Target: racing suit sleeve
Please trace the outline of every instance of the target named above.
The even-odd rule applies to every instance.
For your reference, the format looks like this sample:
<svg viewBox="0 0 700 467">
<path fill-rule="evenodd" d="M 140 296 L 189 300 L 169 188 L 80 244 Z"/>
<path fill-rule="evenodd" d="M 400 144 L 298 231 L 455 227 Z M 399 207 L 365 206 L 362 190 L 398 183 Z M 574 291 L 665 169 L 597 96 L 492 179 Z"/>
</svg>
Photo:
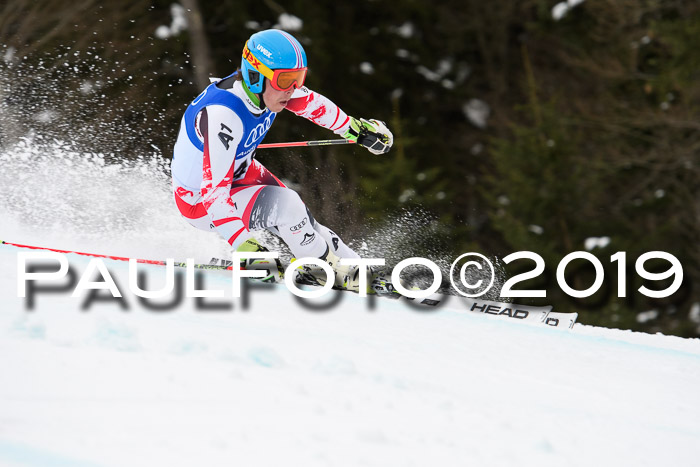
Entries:
<svg viewBox="0 0 700 467">
<path fill-rule="evenodd" d="M 350 117 L 329 99 L 324 96 L 305 87 L 295 89 L 286 107 L 290 111 L 297 115 L 305 118 L 320 126 L 328 129 L 339 135 L 343 135 L 349 127 L 350 123 Z"/>
<path fill-rule="evenodd" d="M 200 114 L 196 127 L 203 139 L 203 176 L 201 190 L 204 206 L 211 213 L 210 207 L 215 203 L 230 203 L 230 187 L 233 180 L 237 162 L 236 157 L 237 149 L 243 136 L 243 125 L 241 119 L 229 108 L 218 105 L 212 105 L 204 108 Z"/>
</svg>

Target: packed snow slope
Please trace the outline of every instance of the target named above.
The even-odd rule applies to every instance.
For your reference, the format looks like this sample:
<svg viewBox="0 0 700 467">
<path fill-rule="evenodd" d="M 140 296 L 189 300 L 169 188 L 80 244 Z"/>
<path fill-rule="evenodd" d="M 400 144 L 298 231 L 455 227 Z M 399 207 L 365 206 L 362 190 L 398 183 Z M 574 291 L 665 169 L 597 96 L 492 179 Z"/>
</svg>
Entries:
<svg viewBox="0 0 700 467">
<path fill-rule="evenodd" d="M 398 465 L 581 465 L 696 465 L 700 449 L 700 341 L 575 325 L 573 331 L 535 327 L 505 319 L 450 310 L 420 312 L 387 300 L 377 300 L 373 309 L 361 297 L 343 292 L 338 303 L 324 311 L 305 308 L 281 285 L 251 289 L 247 306 L 232 299 L 216 299 L 233 307 L 230 311 L 200 311 L 191 298 L 169 312 L 147 310 L 130 295 L 128 312 L 115 303 L 94 302 L 88 310 L 80 310 L 84 299 L 63 294 L 38 294 L 33 312 L 17 295 L 16 248 L 0 246 L 1 319 L 0 323 L 0 465 L 60 465 L 113 466 L 136 465 L 377 466 Z M 104 261 L 119 286 L 129 284 L 127 263 Z M 227 273 L 207 272 L 206 289 L 228 289 L 230 281 Z M 153 289 L 158 288 L 165 273 L 162 267 L 146 266 Z M 89 258 L 70 256 L 71 268 L 83 270 Z"/>
<path fill-rule="evenodd" d="M 190 298 L 167 310 L 149 310 L 128 292 L 128 263 L 103 261 L 125 296 L 127 311 L 114 301 L 92 301 L 88 309 L 81 309 L 85 296 L 72 298 L 69 292 L 37 293 L 33 311 L 17 293 L 19 248 L 2 245 L 0 257 L 0 465 L 5 466 L 433 466 L 696 466 L 700 455 L 700 341 L 576 325 L 572 330 L 552 329 L 446 308 L 435 311 L 416 311 L 403 304 L 342 293 L 331 306 L 313 308 L 298 301 L 284 286 L 257 286 L 249 291 L 247 303 L 230 298 L 206 300 L 232 306 L 232 310 L 205 310 Z M 221 256 L 226 248 L 215 235 L 197 232 L 177 217 L 157 158 L 130 164 L 109 164 L 99 154 L 88 157 L 59 148 L 37 152 L 28 144 L 1 155 L 0 188 L 0 238 L 13 242 L 152 259 Z M 229 274 L 212 270 L 203 274 L 207 290 L 231 288 Z M 165 267 L 143 266 L 151 290 L 164 283 Z M 91 258 L 69 254 L 70 265 L 80 277 Z M 328 304 L 333 295 L 317 301 Z"/>
</svg>

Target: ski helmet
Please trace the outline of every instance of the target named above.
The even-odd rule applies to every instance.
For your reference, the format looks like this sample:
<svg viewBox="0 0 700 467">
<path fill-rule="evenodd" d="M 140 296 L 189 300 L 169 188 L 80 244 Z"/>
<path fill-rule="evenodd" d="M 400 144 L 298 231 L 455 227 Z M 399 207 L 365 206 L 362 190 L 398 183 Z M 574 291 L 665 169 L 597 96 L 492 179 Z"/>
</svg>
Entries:
<svg viewBox="0 0 700 467">
<path fill-rule="evenodd" d="M 264 77 L 268 78 L 275 89 L 282 90 L 287 90 L 293 86 L 299 88 L 303 85 L 307 70 L 307 63 L 305 51 L 299 42 L 289 33 L 275 29 L 259 31 L 251 36 L 244 47 L 241 66 L 242 77 L 247 86 L 253 93 L 258 94 L 263 92 Z"/>
</svg>

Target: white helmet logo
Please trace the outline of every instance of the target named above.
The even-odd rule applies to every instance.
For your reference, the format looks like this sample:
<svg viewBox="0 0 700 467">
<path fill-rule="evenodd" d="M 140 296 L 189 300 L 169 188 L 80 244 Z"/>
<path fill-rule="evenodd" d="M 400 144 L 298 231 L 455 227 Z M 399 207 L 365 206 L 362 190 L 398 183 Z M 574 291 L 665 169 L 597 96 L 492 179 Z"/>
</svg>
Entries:
<svg viewBox="0 0 700 467">
<path fill-rule="evenodd" d="M 260 44 L 259 43 L 256 47 L 256 49 L 263 53 L 267 58 L 271 58 L 271 52 L 269 51 L 264 47 Z"/>
</svg>

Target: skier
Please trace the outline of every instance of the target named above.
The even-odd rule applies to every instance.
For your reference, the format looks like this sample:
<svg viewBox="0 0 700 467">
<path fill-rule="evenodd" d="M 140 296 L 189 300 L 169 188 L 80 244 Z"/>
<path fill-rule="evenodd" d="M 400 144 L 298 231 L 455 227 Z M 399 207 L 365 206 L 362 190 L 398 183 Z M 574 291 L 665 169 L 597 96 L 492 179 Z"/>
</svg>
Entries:
<svg viewBox="0 0 700 467">
<path fill-rule="evenodd" d="M 382 121 L 358 119 L 349 116 L 330 100 L 304 86 L 307 69 L 307 61 L 304 49 L 294 37 L 284 31 L 272 29 L 253 34 L 244 46 L 240 69 L 226 78 L 214 80 L 186 109 L 174 149 L 172 172 L 175 201 L 180 212 L 190 224 L 200 229 L 219 233 L 237 251 L 265 251 L 253 238 L 251 232 L 267 229 L 283 239 L 295 257 L 316 257 L 326 261 L 335 272 L 335 287 L 358 290 L 358 267 L 339 265 L 339 258 L 359 258 L 358 254 L 351 249 L 331 230 L 317 222 L 296 192 L 289 188 L 255 159 L 255 152 L 279 112 L 285 109 L 364 147 L 374 154 L 388 153 L 393 141 L 393 135 Z M 311 269 L 320 284 L 325 284 L 325 274 Z"/>
</svg>

